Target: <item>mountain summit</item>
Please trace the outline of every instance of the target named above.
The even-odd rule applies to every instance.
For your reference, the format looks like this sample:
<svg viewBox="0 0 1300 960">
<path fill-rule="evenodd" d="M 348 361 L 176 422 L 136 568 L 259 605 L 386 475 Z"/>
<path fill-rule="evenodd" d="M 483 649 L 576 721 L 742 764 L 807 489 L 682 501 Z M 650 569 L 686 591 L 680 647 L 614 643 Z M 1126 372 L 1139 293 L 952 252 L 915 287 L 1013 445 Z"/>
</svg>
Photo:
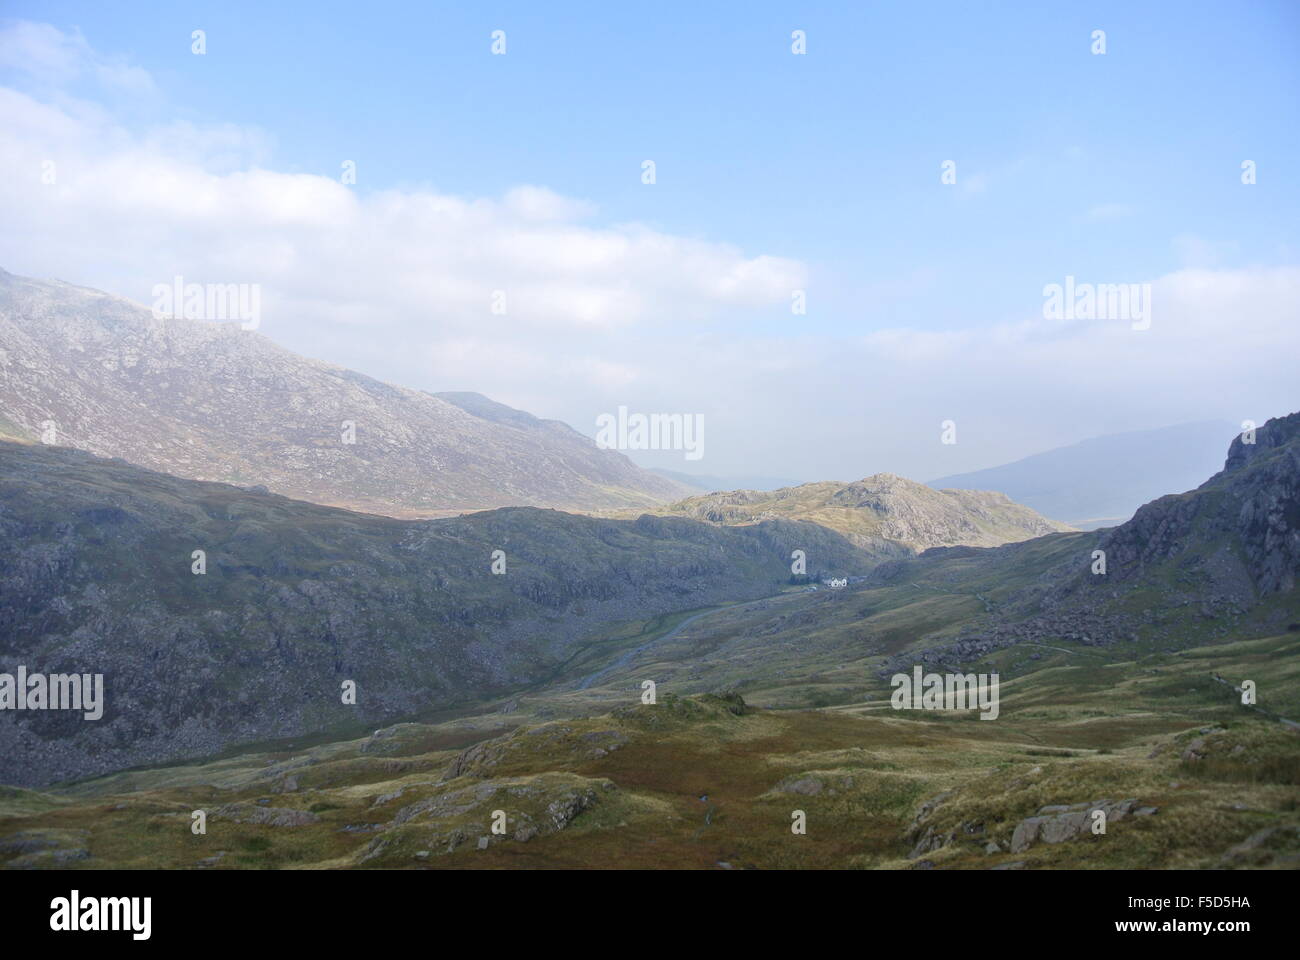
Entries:
<svg viewBox="0 0 1300 960">
<path fill-rule="evenodd" d="M 879 558 L 910 556 L 920 550 L 942 546 L 994 546 L 1071 529 L 1016 503 L 1003 494 L 984 491 L 938 490 L 893 474 L 880 473 L 852 483 L 818 482 L 769 491 L 739 490 L 693 497 L 652 509 L 655 514 L 686 517 L 724 525 L 741 525 L 776 519 L 809 521 L 840 533 Z"/>
</svg>

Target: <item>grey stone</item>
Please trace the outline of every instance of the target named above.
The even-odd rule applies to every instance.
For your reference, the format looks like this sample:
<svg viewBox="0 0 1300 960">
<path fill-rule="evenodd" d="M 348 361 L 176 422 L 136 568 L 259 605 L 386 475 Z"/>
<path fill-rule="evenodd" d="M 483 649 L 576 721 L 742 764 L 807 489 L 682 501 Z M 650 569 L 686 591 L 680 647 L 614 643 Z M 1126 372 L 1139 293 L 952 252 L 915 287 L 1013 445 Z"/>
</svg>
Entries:
<svg viewBox="0 0 1300 960">
<path fill-rule="evenodd" d="M 213 817 L 228 819 L 238 823 L 246 823 L 279 827 L 295 827 L 319 822 L 319 816 L 308 811 L 240 803 L 231 803 L 220 806 L 213 811 Z"/>
<path fill-rule="evenodd" d="M 799 794 L 804 795 L 816 795 L 822 792 L 824 785 L 820 780 L 811 777 L 807 777 L 788 783 L 781 787 L 782 792 Z"/>
<path fill-rule="evenodd" d="M 1012 853 L 1025 852 L 1038 838 L 1039 830 L 1045 818 L 1032 817 L 1024 820 L 1015 827 L 1010 847 Z"/>
</svg>

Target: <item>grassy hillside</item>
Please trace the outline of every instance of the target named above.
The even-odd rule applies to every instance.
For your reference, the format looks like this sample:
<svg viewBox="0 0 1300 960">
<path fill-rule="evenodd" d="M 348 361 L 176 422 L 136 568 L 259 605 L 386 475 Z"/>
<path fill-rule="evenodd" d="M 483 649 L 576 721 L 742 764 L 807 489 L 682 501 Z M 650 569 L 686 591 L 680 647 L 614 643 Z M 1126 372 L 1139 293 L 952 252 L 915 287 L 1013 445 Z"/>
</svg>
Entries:
<svg viewBox="0 0 1300 960">
<path fill-rule="evenodd" d="M 1296 867 L 1300 853 L 1300 756 L 1295 732 L 1241 704 L 1211 676 L 1261 676 L 1272 689 L 1300 690 L 1300 636 L 1287 635 L 1126 661 L 1056 662 L 1008 685 L 999 721 L 892 711 L 882 699 L 825 710 L 755 710 L 736 695 L 679 697 L 667 691 L 653 707 L 634 698 L 602 715 L 537 722 L 508 714 L 485 714 L 437 724 L 404 724 L 346 742 L 262 752 L 209 763 L 120 774 L 46 793 L 12 791 L 0 799 L 0 859 L 6 867 L 351 868 L 645 867 L 650 868 L 1199 868 Z M 1017 830 L 1028 818 L 1070 816 L 1049 808 L 1103 803 L 1113 811 L 1105 835 L 1016 843 Z M 190 833 L 191 813 L 208 811 L 207 834 Z M 805 812 L 808 833 L 797 837 L 790 829 L 794 810 Z M 496 810 L 505 814 L 505 834 L 491 832 Z"/>
</svg>

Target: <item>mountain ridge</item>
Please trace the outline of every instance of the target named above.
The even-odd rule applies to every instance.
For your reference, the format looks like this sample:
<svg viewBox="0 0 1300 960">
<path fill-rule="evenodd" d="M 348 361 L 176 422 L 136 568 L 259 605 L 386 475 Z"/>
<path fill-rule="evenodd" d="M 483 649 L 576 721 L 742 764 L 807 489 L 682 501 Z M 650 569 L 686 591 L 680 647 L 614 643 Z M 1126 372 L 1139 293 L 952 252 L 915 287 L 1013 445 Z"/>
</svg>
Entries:
<svg viewBox="0 0 1300 960">
<path fill-rule="evenodd" d="M 0 274 L 0 420 L 10 423 L 7 433 L 32 441 L 53 424 L 54 442 L 192 479 L 262 486 L 293 498 L 401 517 L 444 515 L 503 506 L 534 506 L 589 510 L 651 505 L 682 495 L 688 489 L 643 469 L 565 425 L 539 419 L 484 398 L 470 403 L 468 394 L 437 394 L 390 384 L 337 365 L 302 357 L 235 323 L 157 318 L 144 306 L 86 287 Z"/>
<path fill-rule="evenodd" d="M 0 711 L 0 782 L 26 785 L 216 752 L 233 744 L 311 733 L 343 723 L 376 723 L 416 712 L 464 704 L 541 680 L 616 623 L 781 592 L 791 586 L 790 553 L 805 550 L 810 570 L 843 576 L 866 574 L 871 562 L 846 539 L 824 528 L 775 520 L 738 530 L 672 517 L 606 519 L 532 507 L 510 507 L 447 519 L 405 520 L 344 510 L 219 483 L 188 480 L 68 448 L 0 442 L 0 671 L 103 673 L 109 695 L 102 721 L 88 722 L 60 711 Z M 339 682 L 355 680 L 360 693 L 355 707 L 340 704 Z M 194 573 L 195 551 L 202 551 L 205 571 Z"/>
</svg>

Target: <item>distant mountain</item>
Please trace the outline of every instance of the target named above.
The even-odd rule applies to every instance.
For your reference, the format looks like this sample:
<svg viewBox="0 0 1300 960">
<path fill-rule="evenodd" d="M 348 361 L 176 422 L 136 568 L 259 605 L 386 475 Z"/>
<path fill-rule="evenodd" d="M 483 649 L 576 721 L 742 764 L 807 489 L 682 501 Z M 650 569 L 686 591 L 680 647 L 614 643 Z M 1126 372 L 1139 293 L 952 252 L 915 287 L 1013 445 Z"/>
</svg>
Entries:
<svg viewBox="0 0 1300 960">
<path fill-rule="evenodd" d="M 90 723 L 66 711 L 0 711 L 0 783 L 28 785 L 220 751 L 229 744 L 264 740 L 473 703 L 490 693 L 541 681 L 610 625 L 733 600 L 772 596 L 789 586 L 791 551 L 804 549 L 812 566 L 842 575 L 865 574 L 872 564 L 845 537 L 814 526 L 775 521 L 734 530 L 678 518 L 603 519 L 533 508 L 509 508 L 438 520 L 416 521 L 354 513 L 221 484 L 200 483 L 63 448 L 0 441 L 0 673 L 103 673 L 108 693 L 104 718 Z M 339 685 L 346 679 L 357 683 L 356 706 L 342 704 Z M 193 554 L 201 549 L 207 572 L 195 574 Z M 500 550 L 504 573 L 493 573 L 493 553 Z"/>
<path fill-rule="evenodd" d="M 1114 525 L 1130 518 L 1140 505 L 1170 492 L 1192 489 L 1221 466 L 1223 447 L 1239 429 L 1232 423 L 1212 421 L 1191 423 L 1164 428 L 1102 436 L 1041 453 L 1002 466 L 931 480 L 928 485 L 936 489 L 996 490 L 1046 516 L 1080 529 Z"/>
<path fill-rule="evenodd" d="M 599 449 L 593 441 L 559 422 L 542 420 L 472 393 L 434 394 L 387 384 L 350 370 L 298 356 L 237 324 L 154 317 L 146 307 L 103 293 L 62 283 L 20 278 L 0 271 L 0 434 L 34 441 L 52 424 L 54 444 L 75 447 L 188 478 L 261 486 L 286 496 L 395 516 L 431 516 L 511 505 L 547 506 L 577 510 L 605 510 L 653 504 L 683 496 L 689 489 L 639 467 L 618 452 Z M 347 442 L 345 423 L 353 426 L 355 443 Z"/>
<path fill-rule="evenodd" d="M 796 482 L 788 479 L 758 476 L 728 476 L 699 475 L 651 467 L 651 471 L 695 490 L 710 492 L 743 489 L 766 491 L 795 486 Z"/>
<path fill-rule="evenodd" d="M 878 474 L 850 484 L 834 482 L 812 483 L 770 491 L 740 490 L 697 496 L 650 510 L 657 515 L 686 517 L 724 525 L 742 525 L 780 518 L 815 523 L 844 535 L 878 558 L 910 556 L 921 550 L 942 546 L 994 546 L 1070 529 L 1045 518 L 999 493 L 954 490 L 942 491 L 890 474 Z"/>
</svg>

